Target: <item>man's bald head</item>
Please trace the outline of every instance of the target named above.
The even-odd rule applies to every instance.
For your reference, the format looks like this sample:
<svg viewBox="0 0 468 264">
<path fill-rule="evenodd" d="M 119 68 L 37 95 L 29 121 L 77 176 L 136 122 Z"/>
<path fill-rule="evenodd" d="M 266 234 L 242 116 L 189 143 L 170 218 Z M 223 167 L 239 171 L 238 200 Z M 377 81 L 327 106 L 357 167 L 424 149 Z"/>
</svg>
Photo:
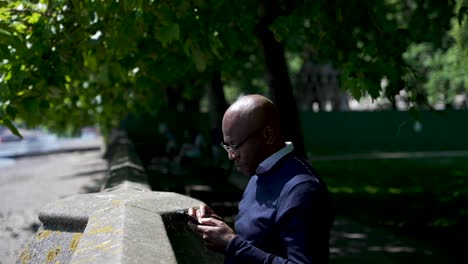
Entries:
<svg viewBox="0 0 468 264">
<path fill-rule="evenodd" d="M 239 126 L 240 124 L 242 130 L 249 128 L 252 129 L 256 129 L 262 126 L 270 125 L 276 128 L 274 129 L 279 129 L 279 114 L 275 105 L 271 100 L 261 95 L 254 94 L 252 95 L 246 95 L 239 98 L 229 107 L 224 116 L 223 121 L 223 129 L 225 123 L 228 125 L 234 125 Z"/>
<path fill-rule="evenodd" d="M 224 144 L 235 149 L 235 153 L 228 150 L 228 157 L 235 162 L 237 168 L 246 175 L 254 175 L 259 164 L 265 159 L 285 146 L 281 133 L 278 110 L 272 101 L 261 95 L 254 94 L 240 97 L 231 105 L 225 113 L 223 118 L 222 125 Z"/>
</svg>

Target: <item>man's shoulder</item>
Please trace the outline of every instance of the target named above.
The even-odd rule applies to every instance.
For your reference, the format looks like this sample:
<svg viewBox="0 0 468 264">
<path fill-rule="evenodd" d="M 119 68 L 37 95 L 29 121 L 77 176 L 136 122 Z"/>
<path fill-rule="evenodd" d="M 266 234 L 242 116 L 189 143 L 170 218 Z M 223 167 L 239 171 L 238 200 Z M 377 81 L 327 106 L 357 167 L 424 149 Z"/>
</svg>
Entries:
<svg viewBox="0 0 468 264">
<path fill-rule="evenodd" d="M 279 171 L 283 177 L 287 178 L 287 182 L 285 184 L 285 190 L 290 190 L 294 188 L 298 185 L 305 185 L 301 188 L 317 189 L 326 188 L 324 183 L 321 178 L 318 172 L 312 167 L 311 163 L 304 158 L 292 153 L 285 158 L 280 166 Z"/>
<path fill-rule="evenodd" d="M 294 153 L 293 153 L 286 155 L 278 164 L 282 173 L 290 174 L 292 176 L 306 174 L 304 175 L 309 175 L 313 177 L 318 176 L 318 174 L 312 166 L 310 162 L 306 159 Z"/>
</svg>

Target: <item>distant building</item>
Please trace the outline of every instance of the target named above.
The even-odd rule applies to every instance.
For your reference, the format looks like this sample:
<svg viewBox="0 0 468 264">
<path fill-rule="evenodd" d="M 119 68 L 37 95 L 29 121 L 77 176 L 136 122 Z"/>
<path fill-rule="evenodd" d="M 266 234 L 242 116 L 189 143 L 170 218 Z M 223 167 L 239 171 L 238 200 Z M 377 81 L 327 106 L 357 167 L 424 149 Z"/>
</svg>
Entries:
<svg viewBox="0 0 468 264">
<path fill-rule="evenodd" d="M 339 87 L 339 78 L 340 72 L 334 69 L 330 63 L 324 64 L 318 64 L 308 61 L 310 62 L 304 62 L 296 77 L 296 100 L 300 111 L 346 111 L 350 110 L 348 105 L 349 95 Z"/>
</svg>

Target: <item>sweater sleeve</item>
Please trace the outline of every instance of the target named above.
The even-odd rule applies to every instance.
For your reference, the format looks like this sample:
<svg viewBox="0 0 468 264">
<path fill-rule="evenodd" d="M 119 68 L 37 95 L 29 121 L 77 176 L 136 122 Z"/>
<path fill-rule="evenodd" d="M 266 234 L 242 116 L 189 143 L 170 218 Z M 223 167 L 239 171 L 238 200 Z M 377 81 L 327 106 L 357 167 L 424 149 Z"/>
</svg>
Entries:
<svg viewBox="0 0 468 264">
<path fill-rule="evenodd" d="M 307 181 L 294 186 L 284 194 L 279 203 L 276 219 L 276 227 L 278 231 L 279 242 L 285 253 L 283 257 L 273 255 L 258 248 L 237 236 L 231 241 L 226 250 L 225 259 L 225 263 L 266 263 L 276 264 L 285 263 L 328 263 L 329 238 L 330 226 L 330 215 L 328 211 L 328 198 L 319 183 L 314 181 Z"/>
</svg>

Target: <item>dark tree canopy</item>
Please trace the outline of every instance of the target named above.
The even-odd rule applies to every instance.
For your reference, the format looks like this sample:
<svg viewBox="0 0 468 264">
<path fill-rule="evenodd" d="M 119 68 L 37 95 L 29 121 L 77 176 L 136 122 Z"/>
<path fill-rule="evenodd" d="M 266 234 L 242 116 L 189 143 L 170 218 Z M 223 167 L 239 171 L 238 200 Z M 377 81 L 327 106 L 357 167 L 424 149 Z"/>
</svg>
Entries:
<svg viewBox="0 0 468 264">
<path fill-rule="evenodd" d="M 317 62 L 330 62 L 341 71 L 341 86 L 357 97 L 368 94 L 375 98 L 382 92 L 380 81 L 385 76 L 390 82 L 384 93 L 390 100 L 403 89 L 407 90 L 415 105 L 426 103 L 426 91 L 410 80 L 414 69 L 403 56 L 411 44 L 426 43 L 434 49 L 447 50 L 455 38 L 466 53 L 466 39 L 468 14 L 466 1 L 410 0 L 260 1 L 179 0 L 171 1 L 115 0 L 111 1 L 89 0 L 35 0 L 31 1 L 0 1 L 0 122 L 15 131 L 11 121 L 20 120 L 29 126 L 44 125 L 56 132 L 98 123 L 102 128 L 110 128 L 129 113 L 151 113 L 170 107 L 171 98 L 176 101 L 200 98 L 205 94 L 205 85 L 211 82 L 214 74 L 220 75 L 224 83 L 236 83 L 251 91 L 253 80 L 263 76 L 264 65 L 261 56 L 261 42 L 254 30 L 263 22 L 288 54 L 301 54 L 306 50 L 312 51 L 312 59 Z M 447 32 L 453 27 L 453 19 L 461 25 L 454 38 L 449 36 Z"/>
</svg>

